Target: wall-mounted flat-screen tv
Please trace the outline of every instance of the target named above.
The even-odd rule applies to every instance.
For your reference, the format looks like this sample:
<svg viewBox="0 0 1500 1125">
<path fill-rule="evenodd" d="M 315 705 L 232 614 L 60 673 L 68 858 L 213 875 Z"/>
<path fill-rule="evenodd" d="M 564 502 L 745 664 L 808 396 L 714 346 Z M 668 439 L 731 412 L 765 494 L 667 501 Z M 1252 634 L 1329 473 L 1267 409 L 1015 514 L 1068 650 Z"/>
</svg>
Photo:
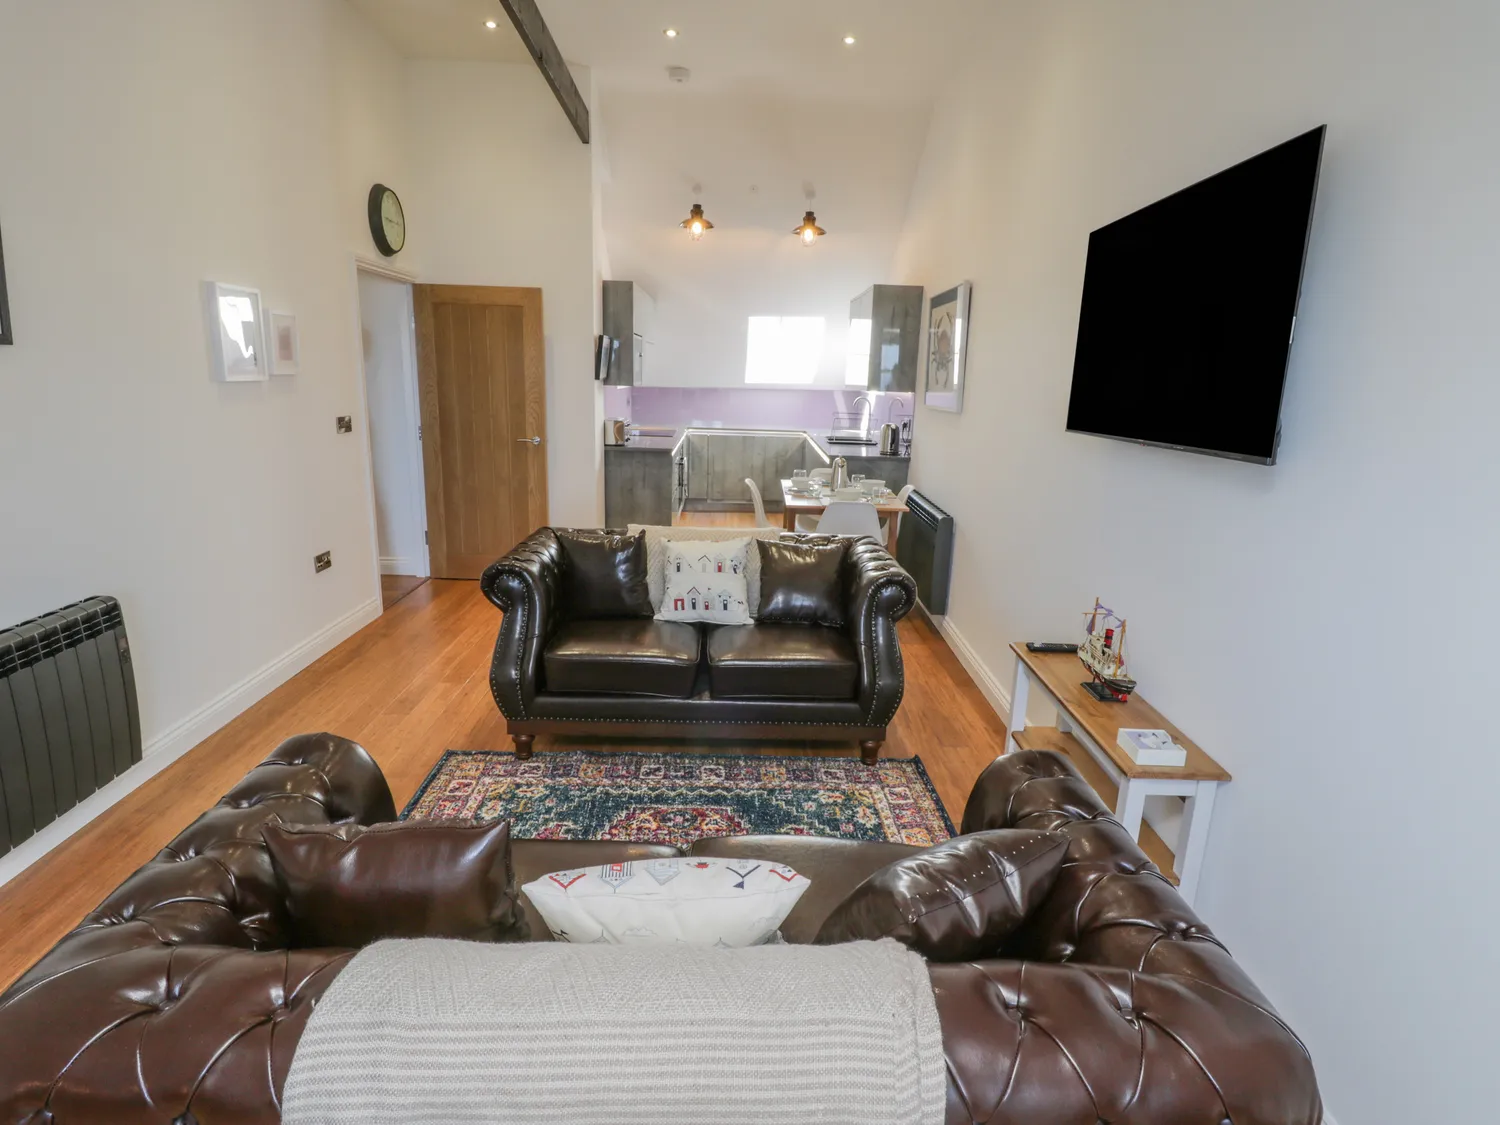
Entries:
<svg viewBox="0 0 1500 1125">
<path fill-rule="evenodd" d="M 1093 232 L 1090 236 L 1067 425 L 1069 431 L 1274 465 L 1279 440 L 1281 403 L 1317 186 L 1325 129 L 1321 126 Z"/>
</svg>

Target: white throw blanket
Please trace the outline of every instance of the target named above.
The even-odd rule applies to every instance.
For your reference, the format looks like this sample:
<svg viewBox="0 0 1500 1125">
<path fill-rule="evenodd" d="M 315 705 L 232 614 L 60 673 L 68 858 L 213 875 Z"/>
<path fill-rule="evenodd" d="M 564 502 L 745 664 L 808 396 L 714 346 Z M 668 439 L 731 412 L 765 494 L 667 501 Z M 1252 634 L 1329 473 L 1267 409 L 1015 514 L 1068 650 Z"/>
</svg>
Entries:
<svg viewBox="0 0 1500 1125">
<path fill-rule="evenodd" d="M 923 960 L 892 940 L 822 947 L 779 945 L 733 950 L 540 943 L 507 945 L 438 940 L 380 942 L 358 953 L 320 1000 L 298 1045 L 283 1096 L 283 1125 L 860 1125 L 942 1125 L 945 1106 L 945 1064 L 935 1003 Z"/>
</svg>

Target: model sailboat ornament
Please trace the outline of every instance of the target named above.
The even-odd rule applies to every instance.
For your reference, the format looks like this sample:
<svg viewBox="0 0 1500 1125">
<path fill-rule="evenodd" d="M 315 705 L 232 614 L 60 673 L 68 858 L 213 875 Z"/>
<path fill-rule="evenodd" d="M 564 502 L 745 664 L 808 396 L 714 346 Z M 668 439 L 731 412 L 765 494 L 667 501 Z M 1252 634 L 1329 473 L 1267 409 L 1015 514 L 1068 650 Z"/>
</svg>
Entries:
<svg viewBox="0 0 1500 1125">
<path fill-rule="evenodd" d="M 1100 701 L 1126 702 L 1137 683 L 1127 675 L 1124 653 L 1126 622 L 1096 598 L 1093 610 L 1086 613 L 1086 638 L 1077 650 L 1079 658 L 1095 679 L 1081 685 Z"/>
</svg>

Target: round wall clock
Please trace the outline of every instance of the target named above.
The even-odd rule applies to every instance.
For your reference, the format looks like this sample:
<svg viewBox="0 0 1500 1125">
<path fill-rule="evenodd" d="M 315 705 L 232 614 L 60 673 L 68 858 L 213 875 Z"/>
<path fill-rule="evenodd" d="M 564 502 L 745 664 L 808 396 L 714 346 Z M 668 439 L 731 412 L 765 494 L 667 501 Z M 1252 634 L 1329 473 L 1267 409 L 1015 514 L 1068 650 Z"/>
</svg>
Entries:
<svg viewBox="0 0 1500 1125">
<path fill-rule="evenodd" d="M 390 257 L 403 250 L 406 235 L 404 213 L 400 200 L 394 191 L 382 184 L 376 183 L 370 190 L 368 201 L 368 216 L 372 237 L 379 251 L 385 256 Z"/>
</svg>

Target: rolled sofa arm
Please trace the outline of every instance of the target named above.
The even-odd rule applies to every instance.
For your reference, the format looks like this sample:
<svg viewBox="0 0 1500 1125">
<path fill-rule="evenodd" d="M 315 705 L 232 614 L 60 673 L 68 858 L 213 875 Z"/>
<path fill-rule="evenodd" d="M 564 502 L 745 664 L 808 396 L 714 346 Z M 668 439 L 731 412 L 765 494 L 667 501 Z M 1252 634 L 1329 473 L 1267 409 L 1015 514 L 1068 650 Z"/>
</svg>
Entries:
<svg viewBox="0 0 1500 1125">
<path fill-rule="evenodd" d="M 1160 870 L 1145 856 L 1067 759 L 1050 751 L 1018 751 L 997 759 L 979 776 L 964 812 L 962 833 L 1017 827 L 1059 832 L 1071 838 L 1064 865 L 1048 897 L 997 955 L 1014 959 L 931 967 L 950 1066 L 949 1122 L 1027 1125 L 1068 1121 L 1152 1122 L 1234 1121 L 1235 1125 L 1320 1125 L 1321 1106 L 1314 1070 L 1306 1048 Z"/>
<path fill-rule="evenodd" d="M 904 691 L 904 674 L 896 625 L 916 604 L 917 592 L 914 580 L 883 547 L 866 538 L 853 541 L 847 557 L 846 616 L 860 667 L 859 701 L 868 726 L 886 726 L 895 716 Z"/>
<path fill-rule="evenodd" d="M 481 589 L 489 600 L 504 612 L 491 664 L 490 687 L 501 713 L 508 719 L 524 719 L 537 694 L 542 651 L 557 621 L 560 573 L 564 564 L 561 544 L 553 528 L 541 528 L 487 568 L 481 578 Z"/>
<path fill-rule="evenodd" d="M 314 824 L 350 819 L 369 824 L 395 819 L 390 790 L 373 759 L 355 742 L 319 733 L 288 740 L 115 891 L 0 997 L 0 1124 L 115 1125 L 127 1122 L 278 1122 L 279 1094 L 301 1026 L 352 950 L 287 950 L 287 921 L 260 831 L 265 823 Z"/>
</svg>

